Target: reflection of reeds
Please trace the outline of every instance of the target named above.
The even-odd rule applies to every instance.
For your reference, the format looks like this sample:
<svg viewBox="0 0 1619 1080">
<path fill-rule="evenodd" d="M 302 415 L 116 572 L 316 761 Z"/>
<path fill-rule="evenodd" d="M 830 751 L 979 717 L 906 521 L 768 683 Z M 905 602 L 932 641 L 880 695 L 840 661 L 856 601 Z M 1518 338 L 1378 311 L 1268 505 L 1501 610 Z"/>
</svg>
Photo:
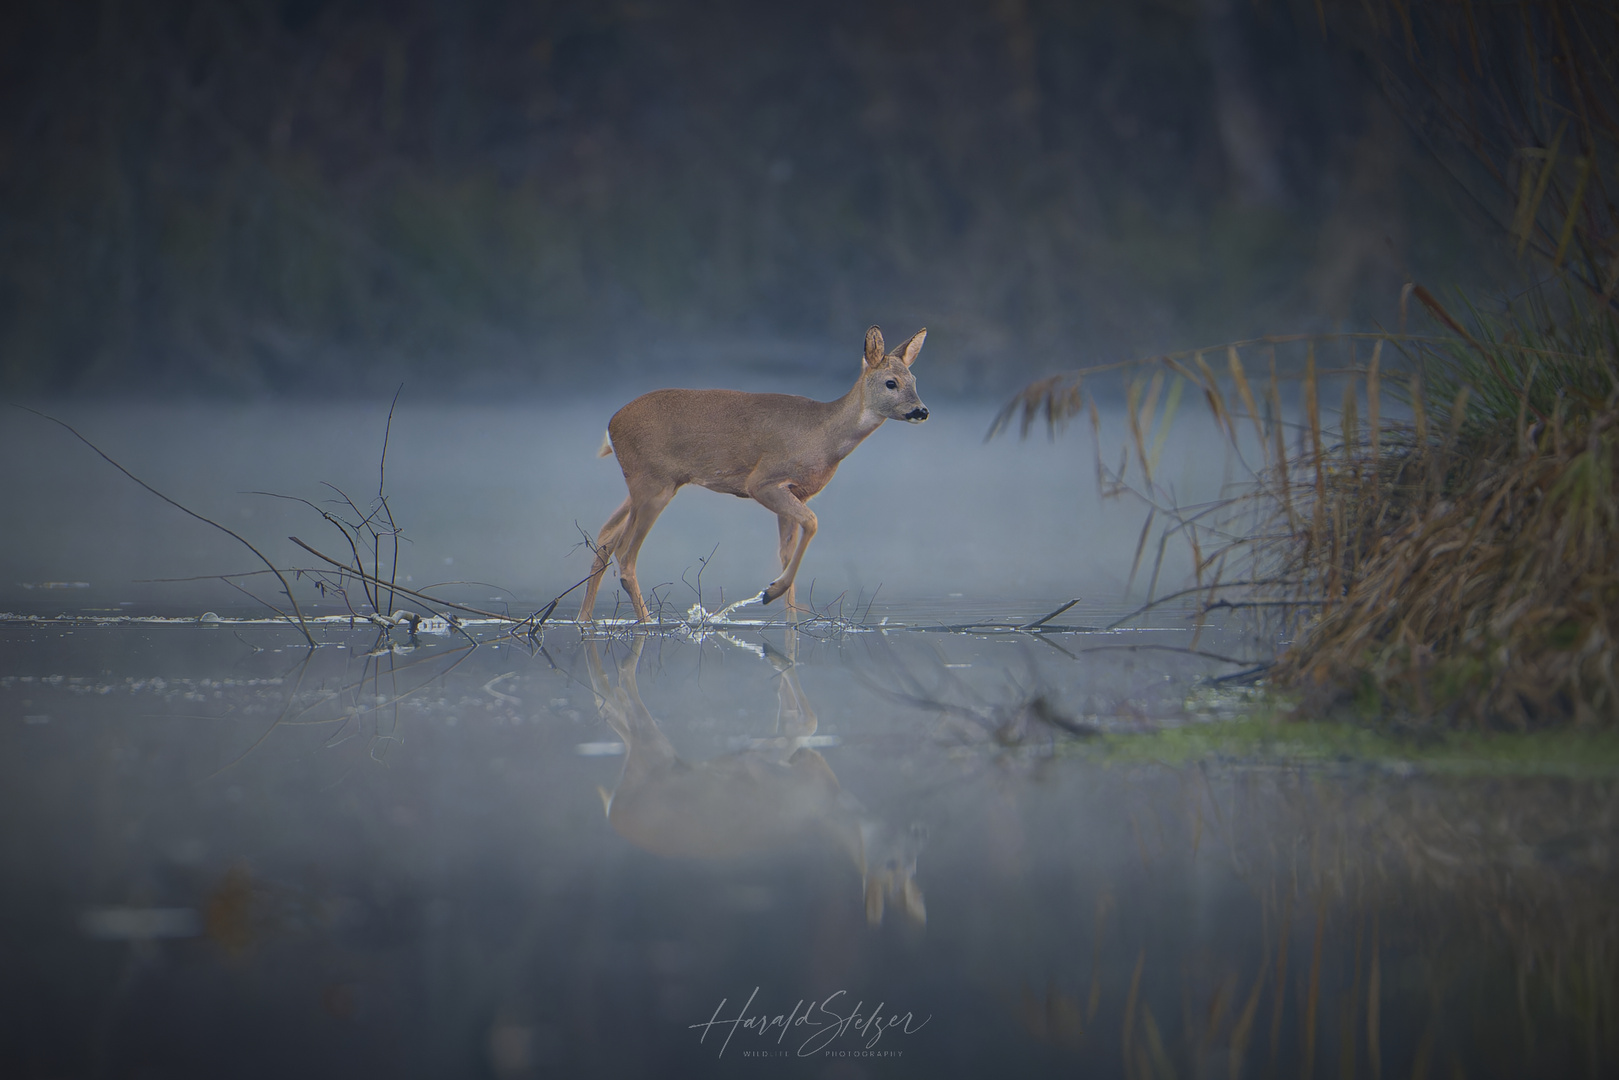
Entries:
<svg viewBox="0 0 1619 1080">
<path fill-rule="evenodd" d="M 1619 917 L 1610 901 L 1615 865 L 1607 837 L 1615 806 L 1613 786 L 1534 778 L 1503 782 L 1431 780 L 1392 786 L 1370 777 L 1240 770 L 1183 789 L 1191 798 L 1221 805 L 1232 821 L 1229 855 L 1254 897 L 1258 935 L 1228 921 L 1206 945 L 1214 954 L 1179 968 L 1185 1037 L 1173 1039 L 1162 1013 L 1166 980 L 1175 981 L 1173 954 L 1156 945 L 1151 966 L 1145 948 L 1112 969 L 1122 1001 L 1121 1054 L 1127 1076 L 1206 1075 L 1211 1053 L 1224 1049 L 1227 1076 L 1522 1075 L 1605 1075 L 1619 1051 Z M 1167 847 L 1185 857 L 1194 842 L 1196 807 L 1185 805 Z M 1263 1012 L 1269 1012 L 1269 1057 L 1252 1046 Z M 1127 917 L 1109 935 L 1136 929 Z M 1300 961 L 1289 964 L 1290 945 L 1297 945 Z M 1293 918 L 1295 905 L 1312 917 Z"/>
<path fill-rule="evenodd" d="M 1151 883 L 1172 889 L 1179 870 L 1197 879 L 1189 908 L 1201 913 L 1191 942 L 1163 921 L 1178 917 L 1147 903 L 1114 908 L 1106 886 L 1096 894 L 1088 976 L 1084 949 L 1071 951 L 1073 969 L 1045 967 L 1046 992 L 1032 979 L 1014 999 L 1021 1026 L 1034 1038 L 1073 1057 L 1076 1075 L 1298 1077 L 1609 1075 L 1619 1050 L 1619 913 L 1611 902 L 1616 865 L 1609 837 L 1619 804 L 1614 784 L 1547 778 L 1490 779 L 1422 778 L 1396 784 L 1361 770 L 1198 768 L 1182 770 L 1179 800 L 1171 776 L 1147 783 L 1147 799 L 1164 811 Z M 1197 849 L 1197 821 L 1218 809 L 1231 826 Z M 1103 1009 L 1081 1025 L 1085 980 Z"/>
<path fill-rule="evenodd" d="M 1265 984 L 1265 963 L 1263 959 L 1255 974 L 1253 985 L 1230 1035 L 1228 1062 L 1229 1076 L 1234 1080 L 1240 1077 L 1254 1020 Z"/>
</svg>

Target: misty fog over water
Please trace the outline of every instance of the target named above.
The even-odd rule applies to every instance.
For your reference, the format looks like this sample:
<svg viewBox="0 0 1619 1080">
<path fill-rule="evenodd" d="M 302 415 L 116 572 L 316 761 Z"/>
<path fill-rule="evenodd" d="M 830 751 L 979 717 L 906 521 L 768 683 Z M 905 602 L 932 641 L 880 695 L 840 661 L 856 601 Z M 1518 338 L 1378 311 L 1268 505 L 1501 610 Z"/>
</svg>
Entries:
<svg viewBox="0 0 1619 1080">
<path fill-rule="evenodd" d="M 819 605 L 847 593 L 847 612 L 880 587 L 885 601 L 1057 604 L 1080 595 L 1099 606 L 1120 606 L 1145 511 L 1127 500 L 1098 497 L 1089 432 L 1079 426 L 1056 441 L 1003 435 L 985 445 L 992 406 L 928 394 L 924 361 L 918 361 L 919 384 L 933 405 L 925 425 L 885 424 L 847 459 L 826 491 L 811 503 L 822 523 L 801 573 Z M 631 394 L 498 406 L 429 406 L 406 393 L 394 417 L 386 464 L 386 490 L 405 539 L 399 573 L 415 582 L 474 581 L 501 587 L 454 586 L 442 594 L 534 606 L 575 584 L 590 568 L 580 529 L 592 537 L 623 498 L 624 484 L 615 460 L 596 457 L 607 421 Z M 279 565 L 302 566 L 316 561 L 286 540 L 292 534 L 330 554 L 349 555 L 340 535 L 309 507 L 246 492 L 275 492 L 332 507 L 332 483 L 364 507 L 376 495 L 387 402 L 343 405 L 45 405 L 135 474 L 168 496 L 244 535 Z M 0 595 L 33 610 L 134 601 L 166 610 L 197 604 L 240 606 L 248 600 L 219 582 L 151 583 L 147 580 L 255 570 L 256 560 L 242 546 L 139 489 L 62 428 L 14 409 L 0 433 L 0 504 L 20 527 L 0 535 L 0 562 L 10 575 Z M 644 549 L 641 574 L 682 612 L 692 603 L 699 569 L 710 609 L 756 591 L 777 575 L 775 518 L 758 504 L 690 486 L 661 515 Z M 1216 495 L 1227 465 L 1221 455 L 1199 451 L 1204 437 L 1194 417 L 1163 452 L 1175 484 L 1189 502 Z M 1164 580 L 1177 582 L 1186 569 L 1185 553 L 1173 550 Z M 86 582 L 88 589 L 28 589 L 45 582 Z M 1122 446 L 1124 423 L 1114 415 L 1109 437 Z M 614 602 L 612 580 L 602 593 L 603 614 Z"/>
</svg>

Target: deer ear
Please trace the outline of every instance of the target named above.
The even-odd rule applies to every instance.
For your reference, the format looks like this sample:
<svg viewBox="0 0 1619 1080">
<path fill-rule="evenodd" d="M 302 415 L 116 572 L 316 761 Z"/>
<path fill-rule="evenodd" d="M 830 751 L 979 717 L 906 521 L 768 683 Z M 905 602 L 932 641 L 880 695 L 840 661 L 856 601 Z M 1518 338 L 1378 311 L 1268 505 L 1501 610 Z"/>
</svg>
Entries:
<svg viewBox="0 0 1619 1080">
<path fill-rule="evenodd" d="M 924 342 L 928 331 L 924 327 L 896 349 L 895 353 L 907 367 L 912 365 Z"/>
<path fill-rule="evenodd" d="M 874 325 L 868 329 L 865 340 L 864 362 L 867 367 L 877 367 L 885 356 L 884 340 L 881 331 Z"/>
</svg>

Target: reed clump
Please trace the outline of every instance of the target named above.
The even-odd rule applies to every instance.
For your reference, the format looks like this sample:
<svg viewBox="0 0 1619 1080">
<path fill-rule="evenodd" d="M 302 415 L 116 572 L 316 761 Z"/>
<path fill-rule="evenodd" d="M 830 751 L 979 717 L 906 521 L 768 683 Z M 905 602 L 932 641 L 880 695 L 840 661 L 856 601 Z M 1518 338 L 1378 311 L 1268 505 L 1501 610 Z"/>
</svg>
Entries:
<svg viewBox="0 0 1619 1080">
<path fill-rule="evenodd" d="M 1401 305 L 1414 298 L 1432 315 L 1438 334 L 1383 333 L 1272 337 L 1064 374 L 1030 385 L 1004 409 L 991 432 L 1043 422 L 1053 429 L 1087 413 L 1096 435 L 1098 482 L 1105 495 L 1137 497 L 1149 510 L 1134 562 L 1149 565 L 1147 607 L 1191 596 L 1199 623 L 1218 610 L 1243 610 L 1282 644 L 1264 676 L 1274 686 L 1298 690 L 1311 714 L 1344 707 L 1364 720 L 1402 724 L 1525 729 L 1561 724 L 1616 726 L 1619 711 L 1619 319 L 1611 299 L 1578 288 L 1534 290 L 1493 314 L 1469 309 L 1458 319 L 1421 286 L 1407 286 Z M 1210 502 L 1182 506 L 1158 474 L 1165 441 L 1187 384 L 1199 391 L 1223 438 L 1250 468 Z M 1088 389 L 1106 376 L 1125 376 L 1127 436 L 1116 468 L 1101 458 L 1101 418 Z M 1190 587 L 1161 595 L 1158 576 L 1167 545 L 1185 543 L 1195 579 Z M 1255 353 L 1269 354 L 1269 384 L 1247 373 Z M 1319 347 L 1342 349 L 1343 364 L 1318 365 Z"/>
<path fill-rule="evenodd" d="M 1407 372 L 1385 380 L 1374 367 L 1348 373 L 1338 447 L 1307 463 L 1317 482 L 1278 561 L 1275 592 L 1316 610 L 1270 673 L 1275 682 L 1351 703 L 1360 713 L 1489 726 L 1533 727 L 1562 722 L 1613 725 L 1619 718 L 1619 688 L 1614 679 L 1619 638 L 1619 325 L 1612 306 L 1571 292 L 1553 296 L 1537 291 L 1497 316 L 1472 312 L 1466 327 L 1423 292 L 1418 294 L 1450 334 L 1407 344 Z M 1404 401 L 1407 415 L 1393 422 L 1376 415 L 1383 388 Z M 1371 424 L 1356 420 L 1364 393 Z M 1318 410 L 1305 417 L 1312 430 L 1321 430 Z"/>
</svg>

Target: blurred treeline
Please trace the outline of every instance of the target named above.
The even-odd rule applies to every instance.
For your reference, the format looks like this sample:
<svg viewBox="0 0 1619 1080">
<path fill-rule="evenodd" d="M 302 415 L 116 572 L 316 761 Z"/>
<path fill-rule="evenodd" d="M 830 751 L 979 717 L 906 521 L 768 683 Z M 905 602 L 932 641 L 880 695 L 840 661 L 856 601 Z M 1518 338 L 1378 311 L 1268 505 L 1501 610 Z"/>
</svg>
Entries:
<svg viewBox="0 0 1619 1080">
<path fill-rule="evenodd" d="M 1388 310 L 1407 275 L 1481 264 L 1468 233 L 1355 51 L 1320 31 L 1314 4 L 1236 0 L 939 0 L 762 4 L 739 0 L 499 3 L 463 0 L 12 0 L 0 23 L 0 388 L 25 392 L 329 392 L 370 386 L 380 376 L 462 389 L 577 384 L 637 365 L 823 358 L 829 345 L 856 357 L 863 327 L 877 321 L 897 335 L 930 326 L 930 386 L 993 391 L 1054 367 L 1261 332 L 1364 323 Z"/>
</svg>

